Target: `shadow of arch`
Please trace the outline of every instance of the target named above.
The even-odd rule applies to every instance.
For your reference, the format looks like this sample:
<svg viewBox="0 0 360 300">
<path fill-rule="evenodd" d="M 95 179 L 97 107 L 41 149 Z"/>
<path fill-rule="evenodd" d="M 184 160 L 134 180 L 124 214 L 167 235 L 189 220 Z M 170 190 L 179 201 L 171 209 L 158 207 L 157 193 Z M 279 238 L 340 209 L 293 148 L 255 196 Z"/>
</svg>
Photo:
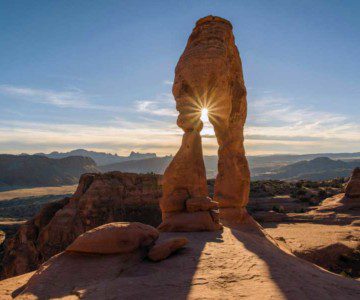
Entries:
<svg viewBox="0 0 360 300">
<path fill-rule="evenodd" d="M 243 244 L 246 249 L 255 255 L 266 265 L 268 274 L 265 276 L 277 286 L 285 299 L 358 299 L 360 295 L 360 286 L 358 282 L 352 279 L 345 278 L 329 272 L 309 262 L 299 258 L 284 249 L 273 240 L 268 234 L 264 233 L 260 225 L 253 220 L 249 224 L 231 226 L 232 235 Z"/>
<path fill-rule="evenodd" d="M 189 246 L 176 253 L 165 260 L 155 263 L 143 258 L 145 254 L 140 252 L 127 255 L 82 255 L 74 253 L 60 253 L 49 260 L 29 281 L 26 287 L 20 295 L 20 299 L 32 296 L 41 299 L 57 298 L 74 295 L 88 299 L 147 299 L 153 296 L 157 299 L 187 299 L 193 285 L 202 284 L 202 279 L 197 279 L 195 275 L 206 243 L 222 243 L 221 231 L 215 232 L 173 233 L 162 233 L 159 241 L 178 236 L 186 236 L 190 241 Z M 18 293 L 21 289 L 13 293 Z"/>
</svg>

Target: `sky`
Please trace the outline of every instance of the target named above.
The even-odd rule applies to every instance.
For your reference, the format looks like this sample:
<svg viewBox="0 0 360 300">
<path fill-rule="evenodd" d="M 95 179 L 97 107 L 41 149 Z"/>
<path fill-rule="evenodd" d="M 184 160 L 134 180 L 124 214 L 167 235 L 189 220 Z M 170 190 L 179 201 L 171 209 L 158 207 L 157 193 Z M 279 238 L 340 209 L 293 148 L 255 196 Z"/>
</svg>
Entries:
<svg viewBox="0 0 360 300">
<path fill-rule="evenodd" d="M 159 155 L 175 154 L 180 145 L 182 132 L 176 125 L 177 113 L 171 91 L 175 67 L 197 19 L 210 14 L 220 16 L 232 21 L 235 40 L 242 59 L 245 82 L 248 92 L 248 114 L 245 130 L 245 147 L 248 155 L 291 153 L 360 152 L 360 1 L 265 1 L 101 1 L 34 1 L 0 0 L 0 153 L 27 153 L 63 151 L 79 148 L 128 155 L 130 151 L 155 152 Z M 207 123 L 203 132 L 203 152 L 209 155 L 216 154 L 218 146 Z"/>
</svg>

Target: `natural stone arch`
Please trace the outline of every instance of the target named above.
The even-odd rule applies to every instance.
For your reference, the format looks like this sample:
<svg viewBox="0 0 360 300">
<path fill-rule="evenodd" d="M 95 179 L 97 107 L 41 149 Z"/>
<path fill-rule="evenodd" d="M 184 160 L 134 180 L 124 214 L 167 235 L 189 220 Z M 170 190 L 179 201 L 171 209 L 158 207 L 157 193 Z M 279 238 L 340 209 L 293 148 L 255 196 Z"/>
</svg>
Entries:
<svg viewBox="0 0 360 300">
<path fill-rule="evenodd" d="M 163 221 L 159 228 L 165 231 L 180 231 L 215 230 L 220 228 L 218 213 L 213 210 L 216 206 L 208 197 L 205 168 L 203 158 L 200 132 L 203 126 L 200 116 L 202 108 L 207 108 L 209 119 L 214 128 L 219 148 L 218 174 L 216 178 L 214 200 L 218 202 L 221 215 L 225 218 L 230 215 L 240 218 L 246 212 L 245 207 L 248 202 L 250 179 L 250 174 L 243 143 L 244 139 L 243 132 L 247 111 L 246 92 L 239 53 L 234 40 L 231 23 L 223 18 L 208 16 L 198 21 L 189 39 L 185 49 L 176 67 L 173 94 L 176 101 L 176 108 L 179 112 L 177 124 L 184 132 L 181 147 L 166 170 L 163 179 L 163 196 L 160 201 Z M 187 207 L 192 203 L 192 211 Z"/>
</svg>

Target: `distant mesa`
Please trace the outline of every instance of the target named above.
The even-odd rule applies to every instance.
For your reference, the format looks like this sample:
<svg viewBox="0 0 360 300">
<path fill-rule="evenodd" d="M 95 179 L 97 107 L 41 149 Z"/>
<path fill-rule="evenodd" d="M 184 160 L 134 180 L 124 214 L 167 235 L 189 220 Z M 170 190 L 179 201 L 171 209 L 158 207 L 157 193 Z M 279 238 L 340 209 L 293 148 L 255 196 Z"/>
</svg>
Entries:
<svg viewBox="0 0 360 300">
<path fill-rule="evenodd" d="M 355 167 L 360 166 L 360 158 L 345 161 L 341 160 L 334 160 L 327 157 L 318 157 L 311 160 L 300 161 L 270 170 L 262 174 L 258 174 L 253 176 L 253 180 L 266 180 L 270 179 L 275 180 L 326 180 L 342 177 L 349 177 L 352 171 Z"/>
<path fill-rule="evenodd" d="M 66 157 L 59 159 L 53 159 L 42 156 L 34 155 L 4 155 L 0 155 L 0 189 L 20 188 L 27 187 L 50 186 L 55 186 L 76 184 L 81 174 L 91 172 L 99 172 L 95 162 L 90 157 L 74 156 Z"/>
<path fill-rule="evenodd" d="M 78 156 L 89 157 L 93 159 L 98 166 L 102 166 L 110 164 L 115 163 L 132 160 L 151 158 L 155 158 L 157 154 L 153 153 L 140 153 L 132 151 L 129 156 L 120 156 L 116 154 L 113 154 L 102 152 L 91 151 L 83 149 L 78 149 L 62 153 L 55 151 L 49 154 L 39 153 L 37 154 L 51 158 L 57 158 L 55 159 L 62 158 L 72 156 Z"/>
</svg>

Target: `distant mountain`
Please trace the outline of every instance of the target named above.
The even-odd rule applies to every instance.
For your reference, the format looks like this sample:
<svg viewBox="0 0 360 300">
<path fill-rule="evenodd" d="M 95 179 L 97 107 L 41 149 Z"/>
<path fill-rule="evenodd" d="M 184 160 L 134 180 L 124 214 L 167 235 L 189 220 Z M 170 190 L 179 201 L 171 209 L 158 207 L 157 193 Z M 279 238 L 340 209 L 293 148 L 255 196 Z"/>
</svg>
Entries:
<svg viewBox="0 0 360 300">
<path fill-rule="evenodd" d="M 334 160 L 339 160 L 348 161 L 358 159 L 360 159 L 360 151 L 355 153 L 326 153 L 310 154 L 294 155 L 290 154 L 286 155 L 280 154 L 261 156 L 248 156 L 248 160 L 251 170 L 252 176 L 256 176 L 273 170 L 277 168 L 298 162 L 303 161 L 308 161 L 316 158 L 323 157 L 327 157 Z"/>
<path fill-rule="evenodd" d="M 248 156 L 252 179 L 294 179 L 294 180 L 303 178 L 316 180 L 327 178 L 333 178 L 343 176 L 348 176 L 352 166 L 351 161 L 358 159 L 360 160 L 360 152 L 355 153 L 338 153 L 316 154 L 290 155 Z M 131 152 L 129 156 L 120 156 L 113 154 L 84 150 L 86 149 L 77 149 L 66 153 L 53 152 L 49 154 L 40 153 L 41 156 L 56 159 L 68 157 L 72 155 L 92 158 L 102 172 L 111 171 L 116 171 L 140 173 L 152 173 L 163 174 L 173 156 L 157 157 L 155 153 L 143 153 Z M 214 156 L 204 156 L 204 160 L 208 179 L 215 178 L 217 173 L 217 166 L 218 158 L 215 154 Z M 322 159 L 317 162 L 323 161 L 323 168 L 329 165 L 328 169 L 321 169 L 319 165 L 314 166 L 315 170 L 309 169 L 313 164 L 312 160 L 326 156 L 331 161 Z M 350 163 L 350 165 L 342 166 L 333 166 L 332 162 L 341 159 L 341 163 L 345 164 Z M 31 155 L 23 154 L 19 156 L 31 157 Z M 297 169 L 303 166 L 302 170 Z"/>
<path fill-rule="evenodd" d="M 158 157 L 138 160 L 126 161 L 112 164 L 103 166 L 99 166 L 99 168 L 102 172 L 115 171 L 127 172 L 136 173 L 150 173 L 163 174 L 166 168 L 171 161 L 173 156 L 166 156 L 164 157 Z"/>
<path fill-rule="evenodd" d="M 149 173 L 164 174 L 165 170 L 170 163 L 173 157 L 171 156 L 167 156 L 163 157 L 158 157 L 146 159 L 129 161 L 117 163 L 98 167 L 102 172 L 115 171 L 127 172 L 138 173 Z M 217 173 L 217 156 L 204 156 L 204 160 L 207 174 L 207 178 L 214 178 Z"/>
<path fill-rule="evenodd" d="M 248 156 L 252 179 L 285 179 L 283 180 L 301 179 L 318 180 L 349 176 L 352 169 L 357 165 L 360 160 L 352 160 L 355 158 L 360 158 L 360 153 L 345 153 L 341 154 L 329 154 L 333 157 L 341 157 L 350 161 L 333 160 L 327 157 L 321 157 L 320 154 L 294 155 Z M 101 171 L 116 171 L 140 173 L 152 173 L 163 174 L 166 168 L 171 161 L 171 156 L 165 157 L 159 157 L 134 161 L 121 162 L 100 167 Z M 218 160 L 217 156 L 204 156 L 204 160 L 208 179 L 215 178 L 217 173 L 217 164 Z M 315 159 L 298 161 L 299 159 L 304 158 L 316 157 Z"/>
<path fill-rule="evenodd" d="M 337 160 L 333 160 L 327 157 L 320 157 L 307 161 L 302 161 L 275 169 L 270 172 L 265 173 L 254 176 L 253 179 L 258 180 L 272 179 L 283 180 L 298 180 L 302 179 L 307 180 L 323 180 L 332 179 L 338 177 L 348 177 L 351 173 L 354 168 L 360 165 L 360 160 L 347 161 Z"/>
<path fill-rule="evenodd" d="M 93 158 L 78 156 L 67 157 L 59 159 L 53 159 L 42 156 L 34 155 L 4 155 L 6 154 L 0 156 L 0 189 L 5 189 L 17 187 L 55 186 L 63 185 L 76 184 L 78 181 L 81 174 L 88 172 L 99 172 Z"/>
<path fill-rule="evenodd" d="M 47 156 L 45 157 L 57 159 L 73 156 L 89 157 L 93 159 L 98 166 L 108 165 L 120 162 L 134 160 L 152 158 L 156 157 L 156 153 L 139 153 L 132 151 L 129 156 L 118 156 L 117 154 L 113 154 L 101 152 L 90 151 L 83 149 L 78 149 L 68 152 L 61 153 L 56 151 L 49 154 L 41 153 L 34 154 L 36 155 Z"/>
</svg>

